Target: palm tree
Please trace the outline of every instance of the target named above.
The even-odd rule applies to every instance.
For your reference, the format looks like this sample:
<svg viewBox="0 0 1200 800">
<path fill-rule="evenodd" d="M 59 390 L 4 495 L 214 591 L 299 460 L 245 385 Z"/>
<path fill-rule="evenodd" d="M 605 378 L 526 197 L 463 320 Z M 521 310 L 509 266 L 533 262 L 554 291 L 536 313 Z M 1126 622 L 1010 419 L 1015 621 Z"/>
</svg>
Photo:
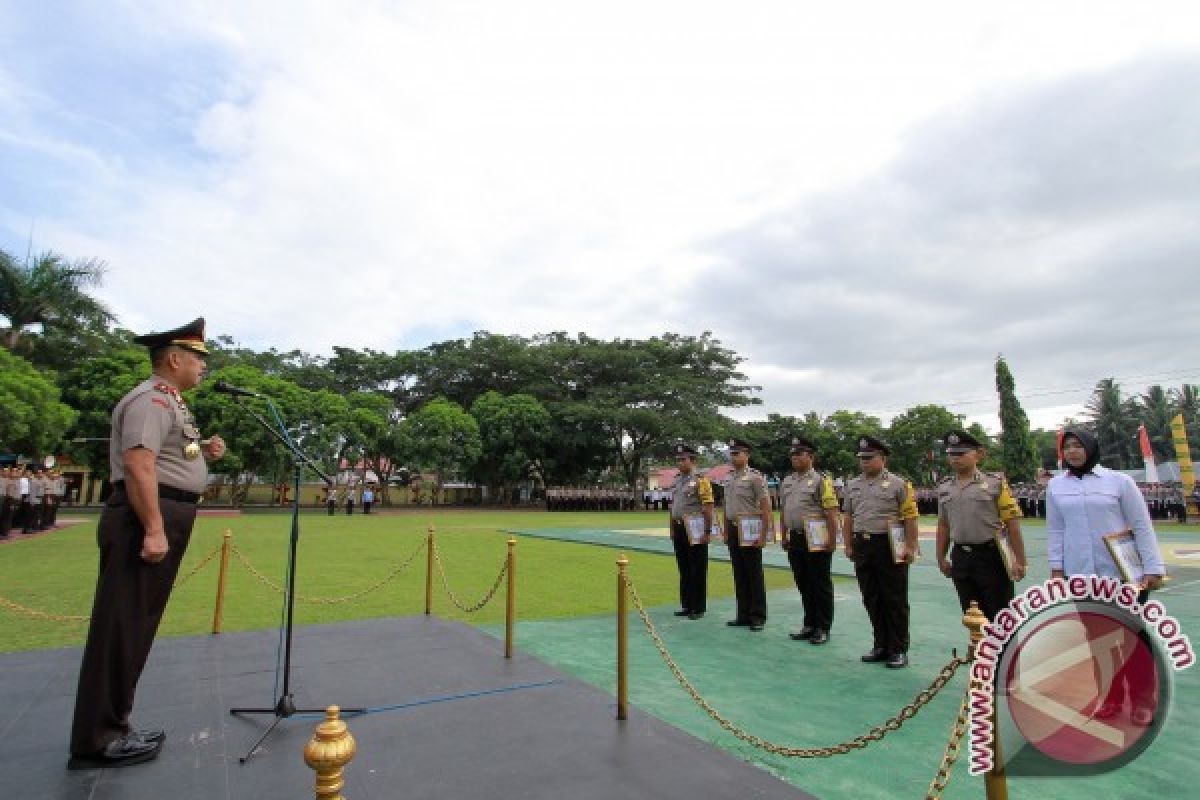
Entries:
<svg viewBox="0 0 1200 800">
<path fill-rule="evenodd" d="M 1145 426 L 1152 450 L 1160 462 L 1172 460 L 1174 451 L 1170 422 L 1176 412 L 1166 390 L 1161 385 L 1152 385 L 1137 399 L 1137 412 L 1141 422 Z"/>
<path fill-rule="evenodd" d="M 1101 462 L 1105 465 L 1117 469 L 1136 468 L 1140 461 L 1136 445 L 1137 427 L 1137 409 L 1135 403 L 1122 398 L 1120 387 L 1111 377 L 1098 382 L 1085 408 L 1085 414 L 1099 441 Z"/>
<path fill-rule="evenodd" d="M 17 350 L 28 327 L 40 324 L 44 330 L 52 327 L 71 328 L 87 324 L 108 324 L 116 318 L 105 306 L 86 292 L 85 288 L 99 286 L 107 266 L 99 259 L 79 259 L 69 262 L 61 255 L 48 251 L 21 266 L 8 252 L 0 250 L 0 316 L 7 320 L 8 328 L 0 328 L 0 342 L 11 351 Z"/>
</svg>

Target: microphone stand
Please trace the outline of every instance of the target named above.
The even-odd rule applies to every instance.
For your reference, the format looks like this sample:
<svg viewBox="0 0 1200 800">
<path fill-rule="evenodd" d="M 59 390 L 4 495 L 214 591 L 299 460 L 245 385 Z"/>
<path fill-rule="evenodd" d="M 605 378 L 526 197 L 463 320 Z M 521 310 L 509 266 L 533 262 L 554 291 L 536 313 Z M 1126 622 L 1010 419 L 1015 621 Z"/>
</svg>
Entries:
<svg viewBox="0 0 1200 800">
<path fill-rule="evenodd" d="M 280 429 L 266 421 L 261 415 L 241 403 L 241 396 L 234 395 L 240 408 L 249 414 L 289 452 L 293 462 L 293 498 L 291 506 L 291 526 L 289 544 L 288 572 L 285 587 L 286 615 L 285 620 L 285 644 L 282 688 L 272 708 L 230 708 L 231 715 L 258 714 L 269 714 L 274 716 L 272 723 L 262 734 L 245 755 L 239 758 L 239 763 L 245 764 L 275 729 L 281 721 L 297 713 L 324 713 L 324 709 L 296 709 L 290 684 L 290 675 L 293 633 L 296 563 L 299 534 L 300 491 L 303 468 L 307 466 L 329 485 L 333 480 L 325 473 Z M 264 398 L 278 417 L 278 413 L 270 399 Z M 363 709 L 343 709 L 348 713 L 361 713 Z"/>
</svg>

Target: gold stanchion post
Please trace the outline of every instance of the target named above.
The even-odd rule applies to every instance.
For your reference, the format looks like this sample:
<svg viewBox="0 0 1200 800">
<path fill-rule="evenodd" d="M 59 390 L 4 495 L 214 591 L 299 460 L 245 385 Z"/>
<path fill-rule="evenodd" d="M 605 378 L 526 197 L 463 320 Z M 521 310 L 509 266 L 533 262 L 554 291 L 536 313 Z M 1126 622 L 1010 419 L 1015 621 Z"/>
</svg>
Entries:
<svg viewBox="0 0 1200 800">
<path fill-rule="evenodd" d="M 227 528 L 224 533 L 222 546 L 212 629 L 213 634 L 220 634 L 223 618 L 223 609 L 231 538 L 232 532 Z"/>
<path fill-rule="evenodd" d="M 1006 775 L 1003 764 L 1000 739 L 995 708 L 993 701 L 992 730 L 993 768 L 984 775 L 985 793 L 987 800 L 1008 800 Z M 962 620 L 969 631 L 970 641 L 969 658 L 973 660 L 979 643 L 984 635 L 982 630 L 988 621 L 976 602 L 972 601 Z"/>
<path fill-rule="evenodd" d="M 433 582 L 434 562 L 435 532 L 434 526 L 431 523 L 428 528 L 427 541 L 427 562 L 425 615 L 430 615 L 432 610 L 433 594 Z"/>
<path fill-rule="evenodd" d="M 508 546 L 507 555 L 507 588 L 505 651 L 505 658 L 512 659 L 515 617 L 515 572 L 516 567 L 515 552 L 517 541 L 514 537 L 510 537 L 507 542 Z"/>
<path fill-rule="evenodd" d="M 626 569 L 629 562 L 625 555 L 621 554 L 616 563 L 618 568 L 617 579 L 617 720 L 626 720 L 628 707 L 627 641 L 627 580 Z"/>
<path fill-rule="evenodd" d="M 315 799 L 320 800 L 344 800 L 341 790 L 344 786 L 343 769 L 356 755 L 356 741 L 340 717 L 340 708 L 334 704 L 326 709 L 326 719 L 318 724 L 304 750 L 304 762 L 316 772 L 315 787 Z"/>
</svg>

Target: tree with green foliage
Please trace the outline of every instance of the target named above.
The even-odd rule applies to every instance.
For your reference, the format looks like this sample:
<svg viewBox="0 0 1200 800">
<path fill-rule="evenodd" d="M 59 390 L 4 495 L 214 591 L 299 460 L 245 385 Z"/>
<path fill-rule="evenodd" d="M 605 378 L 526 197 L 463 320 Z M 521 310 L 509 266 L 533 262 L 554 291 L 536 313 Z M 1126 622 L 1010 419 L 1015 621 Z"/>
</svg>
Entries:
<svg viewBox="0 0 1200 800">
<path fill-rule="evenodd" d="M 502 395 L 494 390 L 479 396 L 469 411 L 478 423 L 481 441 L 481 454 L 474 467 L 473 473 L 479 483 L 498 489 L 501 501 L 507 505 L 511 494 L 510 489 L 520 481 L 532 478 L 540 479 L 543 468 L 542 461 L 553 445 L 551 440 L 552 420 L 548 411 L 536 398 L 527 394 Z"/>
<path fill-rule="evenodd" d="M 1016 396 L 1014 379 L 1008 365 L 1002 355 L 998 355 L 995 364 L 996 386 L 999 397 L 999 415 L 1002 431 L 1000 435 L 1000 460 L 1007 479 L 1012 483 L 1033 482 L 1037 473 L 1037 463 L 1030 435 L 1029 420 Z"/>
<path fill-rule="evenodd" d="M 422 470 L 432 470 L 437 476 L 438 491 L 448 479 L 467 475 L 473 468 L 481 453 L 481 443 L 479 426 L 475 419 L 458 404 L 442 398 L 436 398 L 405 418 L 399 428 L 400 448 L 406 464 Z"/>
<path fill-rule="evenodd" d="M 1098 382 L 1085 407 L 1085 417 L 1097 437 L 1100 451 L 1100 464 L 1115 469 L 1136 469 L 1142 464 L 1137 438 L 1138 418 L 1136 405 L 1132 400 L 1123 397 L 1121 388 L 1112 377 Z"/>
<path fill-rule="evenodd" d="M 76 417 L 76 412 L 60 401 L 61 392 L 53 381 L 27 361 L 0 348 L 0 451 L 36 457 L 50 453 L 62 440 Z"/>
<path fill-rule="evenodd" d="M 837 410 L 828 416 L 822 423 L 823 436 L 817 443 L 822 447 L 818 455 L 818 466 L 832 475 L 843 477 L 851 477 L 859 474 L 859 466 L 856 456 L 859 438 L 865 434 L 886 439 L 883 423 L 878 417 L 857 411 Z"/>
<path fill-rule="evenodd" d="M 1138 421 L 1145 426 L 1151 449 L 1157 462 L 1174 460 L 1175 454 L 1171 428 L 1171 420 L 1177 412 L 1166 389 L 1160 385 L 1151 385 L 1134 402 L 1134 408 Z"/>
<path fill-rule="evenodd" d="M 81 259 L 69 261 L 59 254 L 47 251 L 22 265 L 6 251 L 0 250 L 0 316 L 7 320 L 9 326 L 0 329 L 0 342 L 11 351 L 23 350 L 23 340 L 33 326 L 41 326 L 43 333 L 54 329 L 69 330 L 90 325 L 106 325 L 115 319 L 104 305 L 87 293 L 86 289 L 100 285 L 106 266 L 98 259 Z"/>
<path fill-rule="evenodd" d="M 888 468 L 906 477 L 916 485 L 932 486 L 946 469 L 941 447 L 941 440 L 946 431 L 962 428 L 962 418 L 940 405 L 917 405 L 907 410 L 892 420 L 885 437 L 893 451 L 888 460 Z"/>
<path fill-rule="evenodd" d="M 189 395 L 188 401 L 203 433 L 218 432 L 227 443 L 226 456 L 210 465 L 210 472 L 222 478 L 230 493 L 230 503 L 240 506 L 255 479 L 274 485 L 291 483 L 293 462 L 286 449 L 247 412 L 237 407 L 239 403 L 253 404 L 255 411 L 268 420 L 273 420 L 261 401 L 248 399 L 239 401 L 213 391 L 213 384 L 219 380 L 256 391 L 272 399 L 278 409 L 290 435 L 307 455 L 332 470 L 336 469 L 336 457 L 349 425 L 350 410 L 346 399 L 330 391 L 311 391 L 285 379 L 267 375 L 251 367 L 233 366 L 218 370 Z"/>
<path fill-rule="evenodd" d="M 150 359 L 145 348 L 130 344 L 127 339 L 123 347 L 100 353 L 79 361 L 61 376 L 63 401 L 78 412 L 78 417 L 67 436 L 68 442 L 65 452 L 77 463 L 89 465 L 97 478 L 109 477 L 109 437 L 111 430 L 111 412 L 124 395 L 151 375 Z"/>
</svg>

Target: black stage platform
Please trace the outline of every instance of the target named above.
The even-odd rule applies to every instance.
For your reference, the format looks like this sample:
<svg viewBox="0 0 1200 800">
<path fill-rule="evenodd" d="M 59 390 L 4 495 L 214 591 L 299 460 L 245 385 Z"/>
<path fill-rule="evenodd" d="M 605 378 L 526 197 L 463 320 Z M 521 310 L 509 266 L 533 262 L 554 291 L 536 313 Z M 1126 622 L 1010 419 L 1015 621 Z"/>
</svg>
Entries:
<svg viewBox="0 0 1200 800">
<path fill-rule="evenodd" d="M 510 662 L 503 658 L 503 643 L 464 624 L 425 617 L 384 619 L 304 627 L 296 631 L 292 685 L 298 707 L 351 706 L 393 709 L 347 719 L 359 750 L 346 772 L 346 798 L 547 798 L 579 800 L 625 798 L 806 798 L 805 794 L 765 772 L 637 710 L 623 724 L 614 721 L 615 698 L 518 652 Z M 135 720 L 141 726 L 161 725 L 169 731 L 166 746 L 158 761 L 117 770 L 66 772 L 66 746 L 79 660 L 78 648 L 0 654 L 0 797 L 178 800 L 232 798 L 312 798 L 314 773 L 303 764 L 303 748 L 319 719 L 294 717 L 284 721 L 250 762 L 241 766 L 237 761 L 272 718 L 230 716 L 230 706 L 272 706 L 277 632 L 263 631 L 157 641 L 139 688 Z"/>
</svg>

